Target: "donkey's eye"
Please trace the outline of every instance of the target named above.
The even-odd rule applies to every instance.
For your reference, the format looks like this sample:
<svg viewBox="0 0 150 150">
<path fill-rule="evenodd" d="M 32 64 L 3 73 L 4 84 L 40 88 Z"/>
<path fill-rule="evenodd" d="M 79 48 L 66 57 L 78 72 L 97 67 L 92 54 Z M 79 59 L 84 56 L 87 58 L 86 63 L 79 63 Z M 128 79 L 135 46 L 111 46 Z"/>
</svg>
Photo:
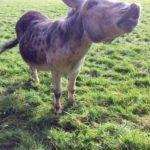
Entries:
<svg viewBox="0 0 150 150">
<path fill-rule="evenodd" d="M 98 4 L 98 2 L 97 1 L 94 1 L 90 2 L 87 6 L 87 10 L 88 10 L 92 8 Z"/>
</svg>

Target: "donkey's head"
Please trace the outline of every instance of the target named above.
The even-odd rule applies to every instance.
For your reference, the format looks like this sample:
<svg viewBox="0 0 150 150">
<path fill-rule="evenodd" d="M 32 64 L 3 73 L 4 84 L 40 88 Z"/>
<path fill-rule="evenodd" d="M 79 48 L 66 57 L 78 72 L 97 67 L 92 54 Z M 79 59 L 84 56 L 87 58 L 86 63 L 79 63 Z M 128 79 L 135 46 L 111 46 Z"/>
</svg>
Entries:
<svg viewBox="0 0 150 150">
<path fill-rule="evenodd" d="M 118 2 L 114 0 L 63 0 L 68 6 L 79 12 L 82 18 L 82 22 L 83 24 L 84 30 L 88 36 L 91 40 L 93 42 L 108 41 L 114 39 L 114 38 L 124 34 L 124 33 L 128 33 L 132 31 L 138 23 L 138 21 L 140 13 L 140 9 L 139 5 L 134 3 L 132 4 L 125 3 L 121 2 Z"/>
</svg>

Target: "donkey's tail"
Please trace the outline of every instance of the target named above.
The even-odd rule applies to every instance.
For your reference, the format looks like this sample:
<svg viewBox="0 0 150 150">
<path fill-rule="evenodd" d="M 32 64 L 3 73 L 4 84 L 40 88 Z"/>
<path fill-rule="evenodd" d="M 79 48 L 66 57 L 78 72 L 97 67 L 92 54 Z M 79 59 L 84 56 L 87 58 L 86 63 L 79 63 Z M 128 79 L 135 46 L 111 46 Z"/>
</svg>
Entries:
<svg viewBox="0 0 150 150">
<path fill-rule="evenodd" d="M 0 54 L 5 51 L 14 47 L 18 44 L 18 40 L 16 39 L 9 41 L 0 47 Z"/>
</svg>

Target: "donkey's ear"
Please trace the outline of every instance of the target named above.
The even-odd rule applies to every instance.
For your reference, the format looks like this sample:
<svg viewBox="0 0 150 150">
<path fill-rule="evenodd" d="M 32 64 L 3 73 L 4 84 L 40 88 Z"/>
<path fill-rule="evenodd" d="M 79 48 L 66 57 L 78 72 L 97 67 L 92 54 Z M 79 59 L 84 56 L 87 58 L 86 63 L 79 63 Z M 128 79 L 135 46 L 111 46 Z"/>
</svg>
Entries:
<svg viewBox="0 0 150 150">
<path fill-rule="evenodd" d="M 72 8 L 76 8 L 80 7 L 81 3 L 82 5 L 83 0 L 63 0 L 63 2 L 67 5 Z"/>
</svg>

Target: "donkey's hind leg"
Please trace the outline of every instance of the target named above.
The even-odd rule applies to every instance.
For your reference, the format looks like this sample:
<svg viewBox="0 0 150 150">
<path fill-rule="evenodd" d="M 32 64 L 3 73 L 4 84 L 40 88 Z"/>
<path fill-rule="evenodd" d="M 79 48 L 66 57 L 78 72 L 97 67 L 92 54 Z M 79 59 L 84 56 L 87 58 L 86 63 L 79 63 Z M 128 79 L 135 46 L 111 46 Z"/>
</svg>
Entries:
<svg viewBox="0 0 150 150">
<path fill-rule="evenodd" d="M 38 75 L 38 71 L 37 68 L 36 68 L 32 66 L 30 66 L 31 74 L 34 80 L 38 83 L 40 82 Z"/>
</svg>

